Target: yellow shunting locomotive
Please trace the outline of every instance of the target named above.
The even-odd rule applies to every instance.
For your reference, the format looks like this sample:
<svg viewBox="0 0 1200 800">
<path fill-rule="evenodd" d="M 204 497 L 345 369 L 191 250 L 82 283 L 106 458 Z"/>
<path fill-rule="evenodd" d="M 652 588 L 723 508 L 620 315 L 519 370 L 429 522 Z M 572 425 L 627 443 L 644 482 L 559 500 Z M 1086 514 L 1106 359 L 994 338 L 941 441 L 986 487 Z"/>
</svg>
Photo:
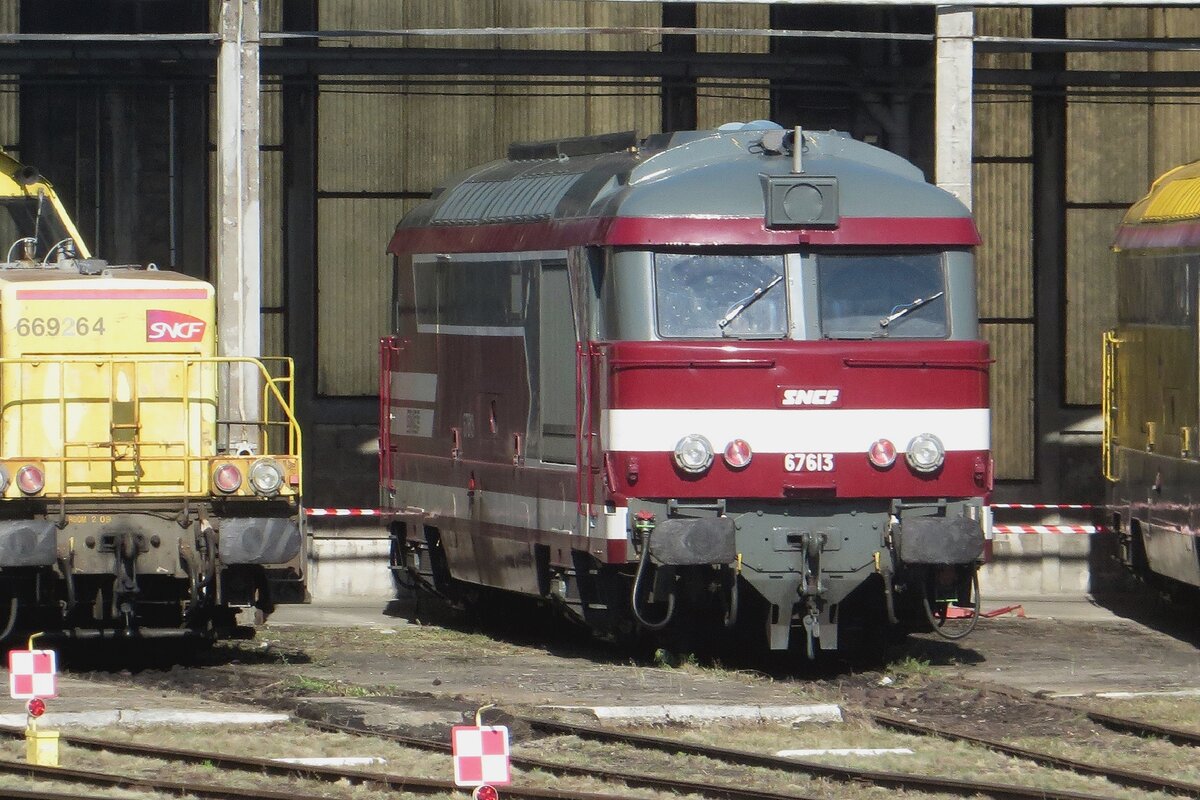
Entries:
<svg viewBox="0 0 1200 800">
<path fill-rule="evenodd" d="M 1122 559 L 1134 572 L 1166 589 L 1200 586 L 1200 394 L 1200 319 L 1196 310 L 1200 296 L 1200 161 L 1171 170 L 1154 182 L 1148 194 L 1129 209 L 1117 231 L 1114 245 L 1117 255 L 1117 327 L 1104 334 L 1103 460 L 1114 524 L 1118 532 Z"/>
<path fill-rule="evenodd" d="M 38 173 L 0 152 L 0 244 L 4 249 L 0 270 L 0 635 L 33 629 L 75 636 L 236 635 L 238 608 L 255 608 L 264 616 L 276 602 L 305 598 L 306 545 L 301 516 L 301 433 L 294 417 L 291 360 L 217 357 L 214 290 L 207 282 L 150 266 L 114 266 L 92 257 L 51 187 Z M 263 395 L 255 419 L 227 418 L 221 398 L 232 370 L 252 376 Z"/>
</svg>

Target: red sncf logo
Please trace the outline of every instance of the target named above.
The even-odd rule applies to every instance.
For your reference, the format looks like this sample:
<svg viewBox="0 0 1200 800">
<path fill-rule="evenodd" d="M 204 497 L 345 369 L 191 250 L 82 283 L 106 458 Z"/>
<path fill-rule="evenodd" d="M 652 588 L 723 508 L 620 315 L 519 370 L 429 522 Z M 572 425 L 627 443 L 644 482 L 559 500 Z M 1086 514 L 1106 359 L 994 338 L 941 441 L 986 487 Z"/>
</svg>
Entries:
<svg viewBox="0 0 1200 800">
<path fill-rule="evenodd" d="M 146 310 L 146 342 L 198 342 L 202 340 L 206 325 L 205 321 L 186 314 L 165 310 Z"/>
</svg>

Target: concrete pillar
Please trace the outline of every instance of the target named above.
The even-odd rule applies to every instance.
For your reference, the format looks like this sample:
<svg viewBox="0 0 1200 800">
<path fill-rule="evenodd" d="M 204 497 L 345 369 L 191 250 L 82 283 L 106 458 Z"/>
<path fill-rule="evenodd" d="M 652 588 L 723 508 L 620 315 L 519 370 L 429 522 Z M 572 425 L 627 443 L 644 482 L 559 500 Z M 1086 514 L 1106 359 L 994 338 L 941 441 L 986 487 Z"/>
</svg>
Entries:
<svg viewBox="0 0 1200 800">
<path fill-rule="evenodd" d="M 972 6 L 938 6 L 936 10 L 935 135 L 935 180 L 938 185 L 957 196 L 969 209 L 972 205 L 973 64 L 974 10 Z"/>
<path fill-rule="evenodd" d="M 259 188 L 260 83 L 259 78 L 260 21 L 260 0 L 222 0 L 219 24 L 221 39 L 217 68 L 218 143 L 217 154 L 219 220 L 216 279 L 218 302 L 217 319 L 219 355 L 233 357 L 258 357 L 261 352 L 261 222 Z M 232 421 L 227 444 L 232 448 L 245 444 L 257 450 L 262 446 L 257 428 L 249 424 L 261 419 L 259 371 L 251 365 L 231 366 L 222 397 L 221 419 Z"/>
</svg>

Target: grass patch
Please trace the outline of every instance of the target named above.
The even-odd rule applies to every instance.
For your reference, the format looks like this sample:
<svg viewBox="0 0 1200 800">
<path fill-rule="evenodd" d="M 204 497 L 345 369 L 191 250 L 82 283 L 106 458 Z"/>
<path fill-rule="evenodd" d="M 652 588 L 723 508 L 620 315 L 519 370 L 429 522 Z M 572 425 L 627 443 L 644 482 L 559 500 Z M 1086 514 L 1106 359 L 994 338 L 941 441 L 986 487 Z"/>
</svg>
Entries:
<svg viewBox="0 0 1200 800">
<path fill-rule="evenodd" d="M 339 680 L 330 680 L 302 675 L 292 675 L 288 680 L 287 687 L 295 691 L 312 695 L 343 697 L 366 697 L 379 696 L 381 693 L 370 688 L 346 683 Z"/>
<path fill-rule="evenodd" d="M 1200 734 L 1200 697 L 1186 695 L 1180 696 L 1161 695 L 1129 698 L 1081 698 L 1071 700 L 1080 705 L 1099 712 L 1141 720 L 1170 727 L 1178 728 Z"/>
<path fill-rule="evenodd" d="M 895 680 L 906 684 L 919 683 L 936 676 L 939 671 L 927 660 L 922 658 L 910 656 L 906 656 L 890 663 L 885 667 L 884 672 Z"/>
</svg>

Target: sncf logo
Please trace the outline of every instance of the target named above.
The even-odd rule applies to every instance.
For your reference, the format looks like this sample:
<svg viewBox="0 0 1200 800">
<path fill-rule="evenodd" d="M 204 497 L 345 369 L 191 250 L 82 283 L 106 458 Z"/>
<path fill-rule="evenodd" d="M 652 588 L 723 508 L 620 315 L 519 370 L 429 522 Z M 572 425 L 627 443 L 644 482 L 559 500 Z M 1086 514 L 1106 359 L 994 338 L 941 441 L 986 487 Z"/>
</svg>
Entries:
<svg viewBox="0 0 1200 800">
<path fill-rule="evenodd" d="M 829 406 L 837 403 L 840 395 L 840 389 L 800 389 L 791 388 L 783 390 L 781 401 L 782 406 Z"/>
<path fill-rule="evenodd" d="M 205 321 L 182 313 L 165 310 L 146 310 L 146 342 L 198 342 L 202 340 L 206 325 Z"/>
</svg>

